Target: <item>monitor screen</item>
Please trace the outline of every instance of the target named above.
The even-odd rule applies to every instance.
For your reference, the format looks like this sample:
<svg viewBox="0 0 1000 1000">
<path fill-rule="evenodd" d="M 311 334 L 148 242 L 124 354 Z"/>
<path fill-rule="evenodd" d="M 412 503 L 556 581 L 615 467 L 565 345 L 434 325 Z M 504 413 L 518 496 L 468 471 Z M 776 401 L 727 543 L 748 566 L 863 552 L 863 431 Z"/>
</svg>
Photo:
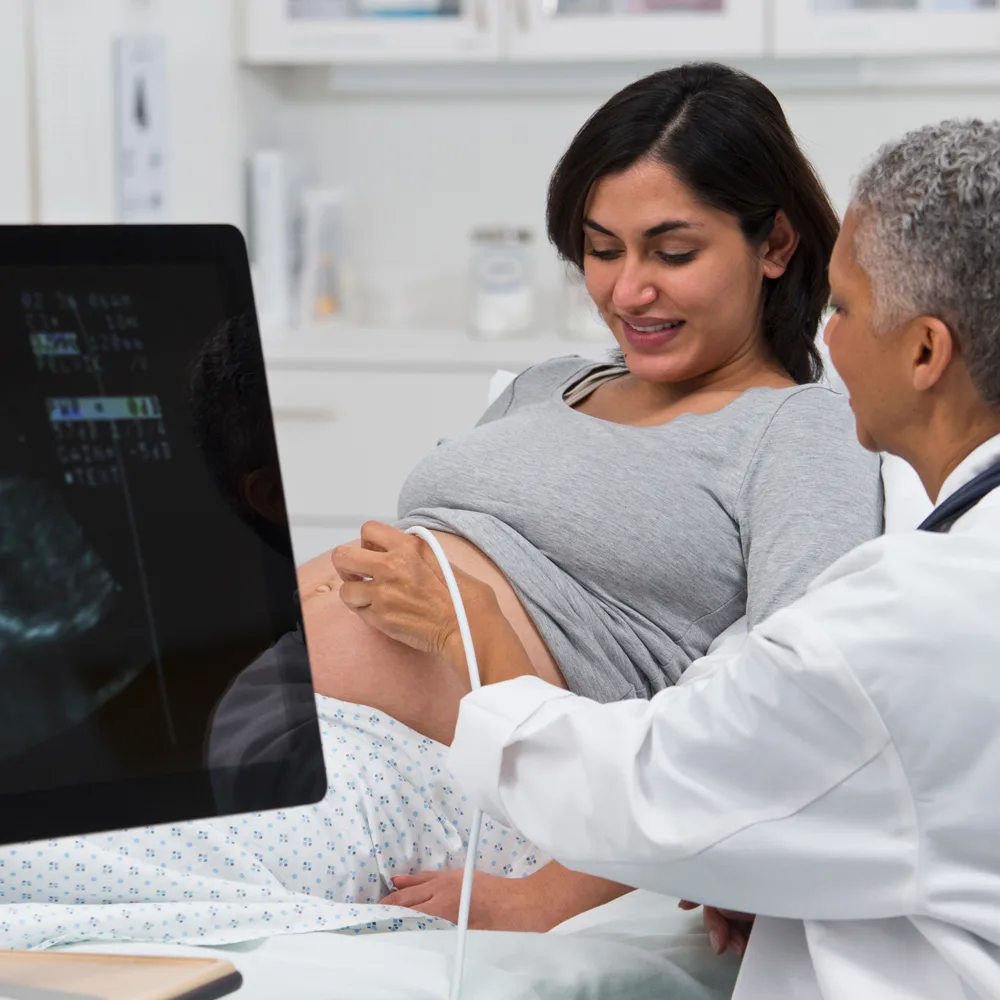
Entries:
<svg viewBox="0 0 1000 1000">
<path fill-rule="evenodd" d="M 326 789 L 306 646 L 301 629 L 294 567 L 244 242 L 237 230 L 223 226 L 0 227 L 0 841 L 9 842 L 230 813 L 316 802 Z"/>
</svg>

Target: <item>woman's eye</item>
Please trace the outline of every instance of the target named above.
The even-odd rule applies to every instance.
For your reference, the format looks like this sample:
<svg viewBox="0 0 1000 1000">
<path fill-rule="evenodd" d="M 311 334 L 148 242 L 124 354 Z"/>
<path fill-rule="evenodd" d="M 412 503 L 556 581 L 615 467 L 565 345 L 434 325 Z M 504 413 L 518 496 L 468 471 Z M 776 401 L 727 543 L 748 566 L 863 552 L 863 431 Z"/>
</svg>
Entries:
<svg viewBox="0 0 1000 1000">
<path fill-rule="evenodd" d="M 592 248 L 587 252 L 589 256 L 602 260 L 611 260 L 620 255 L 620 251 L 616 250 L 600 250 Z"/>
<path fill-rule="evenodd" d="M 680 253 L 658 252 L 657 255 L 663 262 L 670 264 L 684 264 L 693 260 L 697 255 L 695 251 L 689 251 Z"/>
</svg>

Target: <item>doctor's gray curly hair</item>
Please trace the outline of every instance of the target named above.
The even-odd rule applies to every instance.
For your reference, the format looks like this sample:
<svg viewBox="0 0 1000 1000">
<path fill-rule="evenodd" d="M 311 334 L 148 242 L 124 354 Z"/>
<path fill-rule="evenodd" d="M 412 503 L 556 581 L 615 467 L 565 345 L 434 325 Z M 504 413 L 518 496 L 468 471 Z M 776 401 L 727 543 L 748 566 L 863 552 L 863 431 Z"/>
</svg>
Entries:
<svg viewBox="0 0 1000 1000">
<path fill-rule="evenodd" d="M 875 332 L 885 332 L 912 317 L 923 314 L 939 317 L 951 327 L 974 384 L 989 407 L 1000 411 L 1000 123 L 975 120 L 950 120 L 920 128 L 882 147 L 856 181 L 850 202 L 858 220 L 853 242 L 857 260 L 872 282 Z"/>
</svg>

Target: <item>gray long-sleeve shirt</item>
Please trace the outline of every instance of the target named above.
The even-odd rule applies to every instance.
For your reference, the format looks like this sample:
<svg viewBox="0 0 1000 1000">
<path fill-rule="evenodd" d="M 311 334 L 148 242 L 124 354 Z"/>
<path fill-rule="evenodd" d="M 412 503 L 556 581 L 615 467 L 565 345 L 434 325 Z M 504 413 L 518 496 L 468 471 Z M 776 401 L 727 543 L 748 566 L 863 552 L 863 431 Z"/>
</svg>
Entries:
<svg viewBox="0 0 1000 1000">
<path fill-rule="evenodd" d="M 751 626 L 803 594 L 809 581 L 844 553 L 882 532 L 882 497 L 878 458 L 857 443 L 853 417 L 845 396 L 820 385 L 750 389 L 715 413 L 682 415 L 661 426 L 639 427 L 600 420 L 570 407 L 562 396 L 596 365 L 576 356 L 549 361 L 523 372 L 485 414 L 475 430 L 442 443 L 415 468 L 402 487 L 398 510 L 401 528 L 416 524 L 465 536 L 497 565 L 515 590 L 573 691 L 601 701 L 648 696 L 676 681 L 691 661 L 704 654 L 714 637 L 746 613 Z"/>
</svg>

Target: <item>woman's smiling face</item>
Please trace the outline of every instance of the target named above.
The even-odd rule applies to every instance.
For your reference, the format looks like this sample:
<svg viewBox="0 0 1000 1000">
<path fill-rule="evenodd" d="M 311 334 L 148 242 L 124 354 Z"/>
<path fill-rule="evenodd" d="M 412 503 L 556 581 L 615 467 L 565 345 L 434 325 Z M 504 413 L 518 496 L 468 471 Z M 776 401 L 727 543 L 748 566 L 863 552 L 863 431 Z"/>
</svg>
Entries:
<svg viewBox="0 0 1000 1000">
<path fill-rule="evenodd" d="M 761 313 L 763 278 L 779 276 L 785 267 L 766 260 L 767 244 L 755 249 L 748 244 L 735 215 L 703 205 L 668 167 L 645 158 L 623 172 L 603 177 L 592 188 L 584 218 L 585 250 L 584 269 L 587 289 L 622 349 L 632 375 L 649 382 L 677 383 L 707 375 L 762 347 Z"/>
</svg>

